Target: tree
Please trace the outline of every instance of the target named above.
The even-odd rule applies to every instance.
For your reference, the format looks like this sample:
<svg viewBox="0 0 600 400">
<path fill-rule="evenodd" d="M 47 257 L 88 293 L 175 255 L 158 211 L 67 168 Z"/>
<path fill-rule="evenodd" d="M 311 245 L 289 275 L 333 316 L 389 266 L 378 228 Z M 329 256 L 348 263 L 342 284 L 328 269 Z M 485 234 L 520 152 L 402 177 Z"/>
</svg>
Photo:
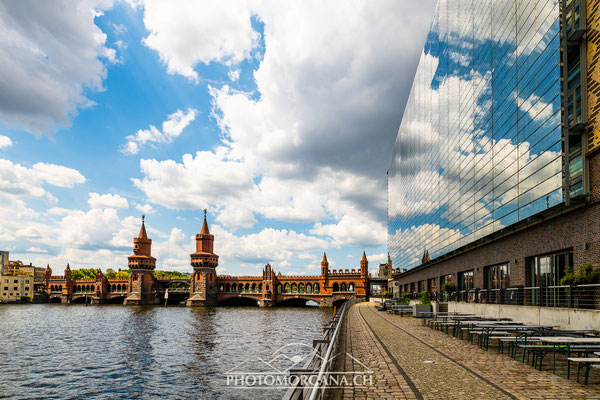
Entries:
<svg viewBox="0 0 600 400">
<path fill-rule="evenodd" d="M 119 270 L 116 274 L 116 278 L 119 279 L 128 279 L 130 275 L 130 270 L 123 270 L 119 269 Z"/>
<path fill-rule="evenodd" d="M 107 279 L 116 279 L 117 277 L 117 273 L 114 269 L 110 268 L 108 268 L 104 274 Z"/>
<path fill-rule="evenodd" d="M 95 279 L 97 271 L 93 268 L 85 269 L 86 268 L 83 268 L 79 269 L 75 269 L 71 271 L 71 280 L 90 279 Z"/>
</svg>

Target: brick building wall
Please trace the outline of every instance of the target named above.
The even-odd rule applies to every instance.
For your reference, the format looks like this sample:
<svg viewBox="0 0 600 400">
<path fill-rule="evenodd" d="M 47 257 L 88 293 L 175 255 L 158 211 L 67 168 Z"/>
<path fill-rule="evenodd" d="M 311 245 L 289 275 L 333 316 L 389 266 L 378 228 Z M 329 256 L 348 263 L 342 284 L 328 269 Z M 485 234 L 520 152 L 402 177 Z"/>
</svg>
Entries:
<svg viewBox="0 0 600 400">
<path fill-rule="evenodd" d="M 587 0 L 587 32 L 585 37 L 587 49 L 587 72 L 588 138 L 588 149 L 587 156 L 589 172 L 590 194 L 584 205 L 576 209 L 564 208 L 557 211 L 558 215 L 540 222 L 539 216 L 534 216 L 530 226 L 476 248 L 446 259 L 423 266 L 401 274 L 395 274 L 394 279 L 401 285 L 399 291 L 403 291 L 404 285 L 413 283 L 416 289 L 419 281 L 426 281 L 435 277 L 436 282 L 435 287 L 439 292 L 441 276 L 452 274 L 452 282 L 458 283 L 458 272 L 474 270 L 474 287 L 484 288 L 484 275 L 485 267 L 508 262 L 510 266 L 510 286 L 527 285 L 526 258 L 564 250 L 572 250 L 574 269 L 588 262 L 600 266 L 600 121 L 598 116 L 600 111 L 600 0 Z"/>
<path fill-rule="evenodd" d="M 436 287 L 439 292 L 441 276 L 452 274 L 452 281 L 457 284 L 458 272 L 474 270 L 474 286 L 479 289 L 484 288 L 484 273 L 485 267 L 503 263 L 510 263 L 510 286 L 527 286 L 526 261 L 528 257 L 569 249 L 573 251 L 573 263 L 575 267 L 590 262 L 596 265 L 600 265 L 600 202 L 595 202 L 543 221 L 494 241 L 444 260 L 411 270 L 394 277 L 399 283 L 403 292 L 403 285 L 414 283 L 416 288 L 418 282 L 435 278 Z M 586 242 L 589 248 L 585 249 Z M 597 179 L 600 174 L 596 174 Z"/>
</svg>

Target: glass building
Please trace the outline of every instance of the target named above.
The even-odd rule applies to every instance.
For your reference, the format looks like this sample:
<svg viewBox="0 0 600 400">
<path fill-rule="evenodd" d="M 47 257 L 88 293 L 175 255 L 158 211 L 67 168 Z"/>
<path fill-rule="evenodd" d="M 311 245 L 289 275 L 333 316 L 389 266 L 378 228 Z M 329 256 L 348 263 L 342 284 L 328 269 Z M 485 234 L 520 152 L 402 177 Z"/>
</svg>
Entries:
<svg viewBox="0 0 600 400">
<path fill-rule="evenodd" d="M 388 246 L 394 267 L 410 269 L 421 264 L 425 251 L 435 259 L 550 209 L 577 201 L 587 193 L 585 158 L 581 154 L 586 145 L 580 130 L 586 125 L 585 70 L 581 65 L 585 57 L 585 48 L 577 44 L 585 19 L 580 17 L 580 0 L 440 0 L 421 57 L 390 161 L 388 172 Z"/>
</svg>

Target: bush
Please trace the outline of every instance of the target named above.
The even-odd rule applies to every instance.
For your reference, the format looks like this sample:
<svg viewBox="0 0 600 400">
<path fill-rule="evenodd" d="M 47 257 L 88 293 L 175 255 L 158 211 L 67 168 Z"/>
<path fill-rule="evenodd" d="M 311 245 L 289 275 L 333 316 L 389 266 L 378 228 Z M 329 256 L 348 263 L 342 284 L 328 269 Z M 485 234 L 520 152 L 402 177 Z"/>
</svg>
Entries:
<svg viewBox="0 0 600 400">
<path fill-rule="evenodd" d="M 570 266 L 565 269 L 565 275 L 560 281 L 560 285 L 574 285 L 589 284 L 600 283 L 600 268 L 596 268 L 590 263 L 580 266 L 580 267 L 577 273 L 574 272 L 574 268 Z"/>
<path fill-rule="evenodd" d="M 21 296 L 21 301 L 24 302 L 32 302 L 32 297 L 27 295 L 23 296 Z"/>
<path fill-rule="evenodd" d="M 451 293 L 455 292 L 456 290 L 456 285 L 453 283 L 449 282 L 442 285 L 441 288 L 442 292 Z"/>
<path fill-rule="evenodd" d="M 401 298 L 402 302 L 409 303 L 409 302 L 411 298 L 411 294 L 407 292 L 406 292 L 402 294 Z"/>
<path fill-rule="evenodd" d="M 420 301 L 421 305 L 431 305 L 431 300 L 430 302 L 429 294 L 425 291 L 424 291 L 420 293 L 420 296 L 418 300 Z"/>
</svg>

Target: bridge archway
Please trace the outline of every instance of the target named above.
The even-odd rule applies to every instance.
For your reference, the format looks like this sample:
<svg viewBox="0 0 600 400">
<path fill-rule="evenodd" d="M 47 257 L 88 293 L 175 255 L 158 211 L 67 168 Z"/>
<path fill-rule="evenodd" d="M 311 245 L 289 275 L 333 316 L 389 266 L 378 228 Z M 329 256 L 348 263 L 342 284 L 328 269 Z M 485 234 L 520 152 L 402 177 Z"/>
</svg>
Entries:
<svg viewBox="0 0 600 400">
<path fill-rule="evenodd" d="M 76 296 L 71 300 L 71 304 L 84 304 L 85 302 L 85 296 Z"/>
<path fill-rule="evenodd" d="M 54 296 L 50 298 L 49 302 L 52 303 L 62 303 L 62 300 L 60 296 Z"/>
<path fill-rule="evenodd" d="M 348 299 L 337 299 L 332 302 L 332 307 L 338 308 L 344 303 L 348 301 Z"/>
<path fill-rule="evenodd" d="M 233 296 L 219 301 L 219 305 L 226 306 L 258 306 L 259 304 L 257 299 L 250 297 L 240 296 L 242 297 L 234 296 Z"/>
<path fill-rule="evenodd" d="M 279 301 L 276 305 L 279 307 L 314 307 L 319 305 L 317 301 L 313 299 L 309 298 L 298 297 L 298 298 L 293 297 L 289 298 Z"/>
<path fill-rule="evenodd" d="M 118 296 L 110 298 L 105 302 L 108 304 L 123 304 L 125 299 L 125 296 Z"/>
</svg>

